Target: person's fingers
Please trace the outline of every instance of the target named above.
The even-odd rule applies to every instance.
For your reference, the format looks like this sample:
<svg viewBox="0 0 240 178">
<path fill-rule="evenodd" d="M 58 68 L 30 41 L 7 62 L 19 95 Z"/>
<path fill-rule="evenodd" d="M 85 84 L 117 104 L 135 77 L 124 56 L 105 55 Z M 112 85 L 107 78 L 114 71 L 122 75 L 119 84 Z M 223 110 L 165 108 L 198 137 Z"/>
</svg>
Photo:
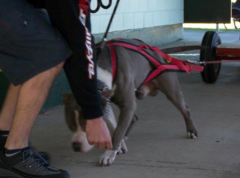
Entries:
<svg viewBox="0 0 240 178">
<path fill-rule="evenodd" d="M 111 140 L 105 143 L 105 149 L 110 150 L 113 148 Z"/>
<path fill-rule="evenodd" d="M 106 146 L 104 142 L 102 142 L 99 146 L 100 150 L 105 150 L 106 148 Z"/>
<path fill-rule="evenodd" d="M 94 145 L 94 141 L 88 137 L 87 138 L 88 142 L 90 145 Z"/>
<path fill-rule="evenodd" d="M 95 148 L 100 148 L 100 143 L 99 142 L 95 142 L 94 145 Z"/>
<path fill-rule="evenodd" d="M 109 141 L 105 142 L 106 141 L 100 142 L 95 142 L 94 145 L 95 148 L 99 148 L 101 150 L 111 150 L 113 146 L 112 147 L 112 143 L 110 139 Z"/>
</svg>

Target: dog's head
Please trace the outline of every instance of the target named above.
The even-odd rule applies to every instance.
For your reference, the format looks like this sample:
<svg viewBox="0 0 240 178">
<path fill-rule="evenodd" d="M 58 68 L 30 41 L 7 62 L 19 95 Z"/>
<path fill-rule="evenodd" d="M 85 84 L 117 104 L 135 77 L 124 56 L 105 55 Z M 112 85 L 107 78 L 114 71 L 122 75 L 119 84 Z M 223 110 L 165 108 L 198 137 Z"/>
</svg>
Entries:
<svg viewBox="0 0 240 178">
<path fill-rule="evenodd" d="M 86 121 L 83 117 L 82 110 L 80 106 L 77 103 L 73 95 L 69 93 L 65 93 L 67 94 L 63 94 L 63 102 L 64 106 L 65 118 L 67 124 L 69 128 L 73 133 L 72 142 L 72 146 L 75 152 L 87 152 L 93 148 L 93 146 L 89 144 L 87 140 L 86 129 Z M 111 90 L 104 88 L 106 86 L 101 83 L 99 83 L 99 90 L 101 94 L 102 98 L 101 103 L 103 111 L 105 112 L 109 106 L 109 98 L 111 94 Z"/>
</svg>

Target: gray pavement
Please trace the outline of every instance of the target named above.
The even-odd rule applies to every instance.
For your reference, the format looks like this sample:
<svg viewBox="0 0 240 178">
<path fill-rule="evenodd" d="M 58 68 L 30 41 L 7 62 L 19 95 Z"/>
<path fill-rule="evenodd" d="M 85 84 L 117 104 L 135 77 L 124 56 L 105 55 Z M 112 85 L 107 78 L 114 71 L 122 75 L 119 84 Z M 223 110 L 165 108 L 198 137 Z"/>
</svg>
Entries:
<svg viewBox="0 0 240 178">
<path fill-rule="evenodd" d="M 220 77 L 216 84 L 211 85 L 203 83 L 199 73 L 196 72 L 189 75 L 183 73 L 179 74 L 179 78 L 186 101 L 191 109 L 191 113 L 199 132 L 199 138 L 196 140 L 190 140 L 186 138 L 186 133 L 183 118 L 176 108 L 168 101 L 162 93 L 153 98 L 148 98 L 138 102 L 138 108 L 137 113 L 140 119 L 133 130 L 127 143 L 129 151 L 127 154 L 118 156 L 113 166 L 109 167 L 97 167 L 96 163 L 101 154 L 100 150 L 93 150 L 87 154 L 73 152 L 70 145 L 71 134 L 65 123 L 62 106 L 55 108 L 52 110 L 40 115 L 34 127 L 31 138 L 31 142 L 40 150 L 48 151 L 52 156 L 54 166 L 68 170 L 72 178 L 97 178 L 101 177 L 108 178 L 144 178 L 148 177 L 153 178 L 240 178 L 240 70 L 240 63 L 234 63 L 232 64 L 224 64 L 221 71 Z M 171 46 L 194 44 L 199 44 L 203 37 L 204 31 L 193 31 L 185 30 L 185 40 L 180 41 L 170 45 Z M 223 42 L 236 41 L 239 37 L 239 32 L 233 31 L 220 33 Z M 185 58 L 189 58 L 189 54 L 196 54 L 190 58 L 197 59 L 199 56 L 197 51 L 186 53 Z"/>
</svg>

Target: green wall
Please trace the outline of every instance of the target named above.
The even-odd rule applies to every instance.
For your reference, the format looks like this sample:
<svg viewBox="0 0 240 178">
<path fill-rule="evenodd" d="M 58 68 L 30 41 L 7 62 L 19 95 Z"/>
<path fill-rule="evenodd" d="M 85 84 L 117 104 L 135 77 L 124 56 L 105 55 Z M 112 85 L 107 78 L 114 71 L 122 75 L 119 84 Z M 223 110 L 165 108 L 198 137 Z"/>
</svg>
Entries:
<svg viewBox="0 0 240 178">
<path fill-rule="evenodd" d="M 62 71 L 57 79 L 56 79 L 50 92 L 46 102 L 42 110 L 45 111 L 52 108 L 53 107 L 58 106 L 62 104 L 62 93 L 71 92 L 67 79 L 64 72 Z"/>
</svg>

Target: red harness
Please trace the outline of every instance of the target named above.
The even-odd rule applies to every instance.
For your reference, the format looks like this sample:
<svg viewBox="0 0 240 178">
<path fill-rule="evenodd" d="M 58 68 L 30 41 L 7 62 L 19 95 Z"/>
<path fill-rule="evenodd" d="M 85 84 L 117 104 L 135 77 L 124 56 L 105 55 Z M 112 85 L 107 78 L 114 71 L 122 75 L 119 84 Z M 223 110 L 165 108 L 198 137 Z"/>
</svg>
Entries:
<svg viewBox="0 0 240 178">
<path fill-rule="evenodd" d="M 187 73 L 190 74 L 190 71 L 198 71 L 202 72 L 203 70 L 203 66 L 198 66 L 193 64 L 187 63 L 189 62 L 179 60 L 172 57 L 164 53 L 157 47 L 150 46 L 146 44 L 141 45 L 137 46 L 132 44 L 121 41 L 120 40 L 122 39 L 117 39 L 119 40 L 115 40 L 109 41 L 107 43 L 108 48 L 109 47 L 111 53 L 112 63 L 112 73 L 113 81 L 114 83 L 117 72 L 117 62 L 118 64 L 117 55 L 114 46 L 121 46 L 132 51 L 138 52 L 149 60 L 153 67 L 153 69 L 146 78 L 142 84 L 143 85 L 149 82 L 159 75 L 165 71 L 182 71 Z M 156 59 L 145 50 L 149 50 L 157 52 L 160 56 L 165 59 L 166 63 L 162 63 Z M 143 43 L 142 41 L 138 40 L 139 41 Z"/>
</svg>

